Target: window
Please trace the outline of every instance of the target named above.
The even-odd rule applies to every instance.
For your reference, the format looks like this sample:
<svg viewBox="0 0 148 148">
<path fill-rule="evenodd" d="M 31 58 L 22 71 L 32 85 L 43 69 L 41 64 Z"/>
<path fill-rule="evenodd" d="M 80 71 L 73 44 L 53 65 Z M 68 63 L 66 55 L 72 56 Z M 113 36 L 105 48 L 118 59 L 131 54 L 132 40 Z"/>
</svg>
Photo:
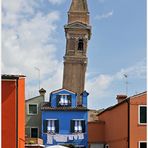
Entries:
<svg viewBox="0 0 148 148">
<path fill-rule="evenodd" d="M 143 141 L 144 142 L 140 141 L 139 144 L 139 148 L 147 148 L 147 143 Z"/>
<path fill-rule="evenodd" d="M 107 144 L 106 143 L 105 148 L 109 148 L 109 145 Z"/>
<path fill-rule="evenodd" d="M 69 107 L 67 106 L 71 106 L 71 95 L 58 95 L 57 98 L 57 107 L 65 106 Z"/>
<path fill-rule="evenodd" d="M 146 124 L 147 122 L 147 116 L 146 118 L 147 112 L 147 107 L 144 105 L 140 105 L 139 108 L 139 124 Z"/>
<path fill-rule="evenodd" d="M 59 120 L 54 119 L 50 119 L 48 120 L 44 120 L 43 127 L 44 133 L 58 133 L 59 131 Z"/>
<path fill-rule="evenodd" d="M 83 45 L 84 47 L 83 43 L 84 45 L 83 40 L 84 39 L 79 39 L 78 44 L 78 50 L 83 51 Z"/>
<path fill-rule="evenodd" d="M 31 138 L 38 138 L 38 128 L 31 128 Z"/>
<path fill-rule="evenodd" d="M 77 119 L 78 120 L 71 120 L 71 132 L 74 133 L 84 133 L 85 131 L 85 120 L 81 120 Z"/>
<path fill-rule="evenodd" d="M 28 114 L 31 115 L 36 115 L 38 112 L 38 105 L 36 104 L 29 104 Z"/>
</svg>

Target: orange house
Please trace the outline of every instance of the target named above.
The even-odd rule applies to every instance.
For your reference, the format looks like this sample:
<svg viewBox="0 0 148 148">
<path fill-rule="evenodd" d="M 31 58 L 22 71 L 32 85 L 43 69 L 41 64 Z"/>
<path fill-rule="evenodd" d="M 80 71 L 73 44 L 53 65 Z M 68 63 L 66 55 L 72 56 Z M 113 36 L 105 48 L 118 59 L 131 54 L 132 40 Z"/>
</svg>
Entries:
<svg viewBox="0 0 148 148">
<path fill-rule="evenodd" d="M 2 148 L 24 148 L 25 146 L 25 76 L 21 75 L 3 75 L 1 76 L 2 86 L 2 110 Z"/>
<path fill-rule="evenodd" d="M 132 96 L 128 98 L 124 95 L 118 95 L 117 97 L 118 103 L 115 105 L 108 108 L 97 115 L 98 117 L 98 121 L 94 122 L 89 122 L 88 125 L 88 137 L 89 147 L 92 148 L 142 148 L 146 148 L 146 131 L 147 121 L 146 116 L 147 108 L 146 104 L 147 92 L 145 92 Z"/>
</svg>

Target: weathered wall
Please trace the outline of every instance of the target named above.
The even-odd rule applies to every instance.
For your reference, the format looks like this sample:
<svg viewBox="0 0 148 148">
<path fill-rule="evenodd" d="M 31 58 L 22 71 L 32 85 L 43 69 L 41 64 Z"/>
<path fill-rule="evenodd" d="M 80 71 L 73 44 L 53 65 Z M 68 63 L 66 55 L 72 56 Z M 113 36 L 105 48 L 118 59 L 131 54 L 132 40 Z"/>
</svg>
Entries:
<svg viewBox="0 0 148 148">
<path fill-rule="evenodd" d="M 138 118 L 139 110 L 138 112 L 139 106 L 140 105 L 146 105 L 146 101 L 147 95 L 146 93 L 143 94 L 131 97 L 130 102 L 130 148 L 139 148 L 138 143 L 139 145 L 139 141 L 146 141 L 146 128 L 147 128 L 146 124 L 144 125 L 140 125 L 138 122 Z"/>
<path fill-rule="evenodd" d="M 3 81 L 2 79 L 2 147 L 5 148 L 16 148 L 16 86 L 15 81 Z"/>
<path fill-rule="evenodd" d="M 88 122 L 88 141 L 89 145 L 91 143 L 104 143 L 105 141 L 105 122 L 99 121 L 95 121 L 97 122 Z"/>
<path fill-rule="evenodd" d="M 108 143 L 111 148 L 127 148 L 128 146 L 128 104 L 125 102 L 113 108 L 106 111 L 98 116 L 98 119 L 105 122 L 105 142 L 107 145 Z"/>
<path fill-rule="evenodd" d="M 26 118 L 26 135 L 27 137 L 31 137 L 30 128 L 33 127 L 38 127 L 39 131 L 39 138 L 41 138 L 41 128 L 42 124 L 41 115 L 42 115 L 41 110 L 41 103 L 45 102 L 44 101 L 44 97 L 42 96 L 38 96 L 36 97 L 28 100 L 27 99 L 25 104 L 26 112 L 25 114 Z M 28 115 L 28 105 L 30 104 L 38 104 L 38 114 L 36 115 Z"/>
</svg>

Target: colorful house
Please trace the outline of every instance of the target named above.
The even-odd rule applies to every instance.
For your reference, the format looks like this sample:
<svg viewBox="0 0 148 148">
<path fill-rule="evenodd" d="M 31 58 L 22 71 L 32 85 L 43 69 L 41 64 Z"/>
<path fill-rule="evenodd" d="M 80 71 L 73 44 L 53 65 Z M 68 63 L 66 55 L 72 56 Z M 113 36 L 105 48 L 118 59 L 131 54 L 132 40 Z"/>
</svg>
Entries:
<svg viewBox="0 0 148 148">
<path fill-rule="evenodd" d="M 147 120 L 146 115 L 147 109 L 146 100 L 147 96 L 147 92 L 144 92 L 139 94 L 132 96 L 128 98 L 124 95 L 118 95 L 117 97 L 118 103 L 115 105 L 108 108 L 97 115 L 98 117 L 98 121 L 88 123 L 88 132 L 89 138 L 88 142 L 90 148 L 105 148 L 117 148 L 146 148 L 146 136 Z"/>
<path fill-rule="evenodd" d="M 60 145 L 69 145 L 71 144 L 78 148 L 87 148 L 88 137 L 87 133 L 88 133 L 87 121 L 88 119 L 87 110 L 88 112 L 87 105 L 87 97 L 89 94 L 85 91 L 81 94 L 82 100 L 82 105 L 80 106 L 77 105 L 77 94 L 71 91 L 64 89 L 60 89 L 55 91 L 51 92 L 49 102 L 44 103 L 42 107 L 41 106 L 42 114 L 42 137 L 45 146 L 55 145 L 59 144 Z"/>
<path fill-rule="evenodd" d="M 3 75 L 1 76 L 2 80 L 1 79 L 2 83 L 2 148 L 24 148 L 25 144 L 25 76 L 21 75 Z"/>
<path fill-rule="evenodd" d="M 41 105 L 44 101 L 45 100 L 45 96 L 46 90 L 45 91 L 42 87 L 39 91 L 39 93 L 40 95 L 29 99 L 25 101 L 26 109 L 26 115 L 25 122 L 26 120 L 25 128 L 26 126 L 25 131 L 25 136 L 26 134 L 25 143 L 25 148 L 40 148 L 44 147 L 43 142 L 44 141 L 40 138 L 42 137 L 41 135 L 42 129 L 41 131 L 42 124 L 42 120 Z"/>
<path fill-rule="evenodd" d="M 41 104 L 44 102 L 46 90 L 44 90 L 43 88 L 39 90 L 40 95 L 29 99 L 25 101 L 26 111 L 25 110 L 26 114 L 25 113 L 26 117 L 25 121 L 26 121 L 25 127 L 26 127 L 25 133 L 27 138 L 41 138 L 41 128 L 42 124 L 41 119 L 42 114 L 40 108 L 41 110 Z"/>
</svg>

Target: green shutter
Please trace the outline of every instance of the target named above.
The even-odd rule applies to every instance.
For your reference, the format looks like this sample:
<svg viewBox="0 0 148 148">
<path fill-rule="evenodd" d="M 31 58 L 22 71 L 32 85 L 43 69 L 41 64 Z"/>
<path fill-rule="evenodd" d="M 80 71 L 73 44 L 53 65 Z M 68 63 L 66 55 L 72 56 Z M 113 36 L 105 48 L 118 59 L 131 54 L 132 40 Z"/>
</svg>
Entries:
<svg viewBox="0 0 148 148">
<path fill-rule="evenodd" d="M 82 120 L 82 132 L 85 133 L 85 120 Z"/>
<path fill-rule="evenodd" d="M 58 133 L 59 133 L 59 120 L 55 120 L 55 132 Z"/>
<path fill-rule="evenodd" d="M 43 123 L 43 132 L 46 133 L 47 133 L 47 130 L 48 120 L 44 120 Z"/>
<path fill-rule="evenodd" d="M 72 97 L 73 96 L 69 95 L 66 97 L 68 98 L 68 102 L 71 102 L 67 104 L 69 105 L 67 106 L 71 106 L 72 104 Z"/>
<path fill-rule="evenodd" d="M 57 95 L 56 98 L 57 107 L 61 106 L 60 105 L 59 103 L 60 99 L 61 96 L 59 95 Z"/>
<path fill-rule="evenodd" d="M 71 120 L 70 123 L 70 129 L 71 133 L 74 133 L 74 120 Z"/>
<path fill-rule="evenodd" d="M 140 123 L 147 123 L 147 122 L 146 113 L 147 115 L 146 111 L 146 107 L 142 106 L 140 108 Z"/>
</svg>

